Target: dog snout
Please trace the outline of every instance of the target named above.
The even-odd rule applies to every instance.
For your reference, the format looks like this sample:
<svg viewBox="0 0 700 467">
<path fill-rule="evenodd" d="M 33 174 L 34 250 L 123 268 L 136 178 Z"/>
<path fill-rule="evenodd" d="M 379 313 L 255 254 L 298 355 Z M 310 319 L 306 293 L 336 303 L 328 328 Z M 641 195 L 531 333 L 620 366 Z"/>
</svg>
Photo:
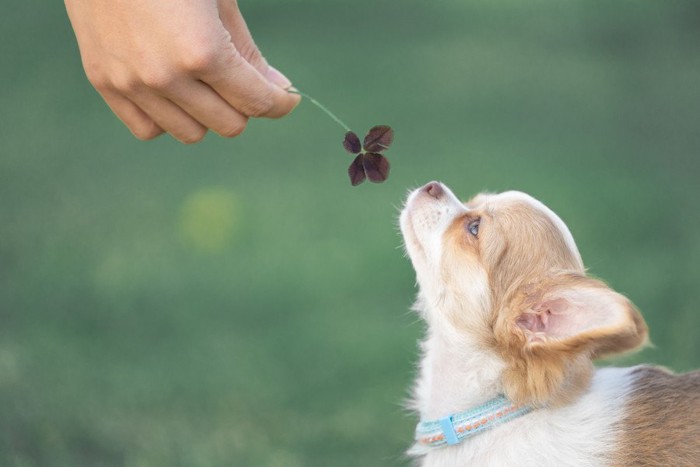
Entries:
<svg viewBox="0 0 700 467">
<path fill-rule="evenodd" d="M 441 183 L 436 181 L 432 181 L 425 185 L 423 189 L 428 195 L 436 199 L 440 199 L 444 193 L 444 189 Z"/>
</svg>

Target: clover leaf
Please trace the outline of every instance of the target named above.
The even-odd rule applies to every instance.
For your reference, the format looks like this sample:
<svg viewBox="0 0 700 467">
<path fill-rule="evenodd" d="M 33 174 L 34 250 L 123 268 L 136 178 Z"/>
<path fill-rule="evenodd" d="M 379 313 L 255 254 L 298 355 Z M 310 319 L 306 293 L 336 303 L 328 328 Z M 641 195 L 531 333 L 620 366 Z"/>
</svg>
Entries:
<svg viewBox="0 0 700 467">
<path fill-rule="evenodd" d="M 388 178 L 390 167 L 389 161 L 382 153 L 392 144 L 394 135 L 391 127 L 386 125 L 374 126 L 369 130 L 362 143 L 357 135 L 334 114 L 324 106 L 313 98 L 295 88 L 289 88 L 288 92 L 298 94 L 307 99 L 330 117 L 346 130 L 343 145 L 344 149 L 356 157 L 348 168 L 348 172 L 352 186 L 357 186 L 367 178 L 372 182 L 379 183 L 384 181 Z"/>
<path fill-rule="evenodd" d="M 390 167 L 389 161 L 381 152 L 387 149 L 393 141 L 393 131 L 390 126 L 383 125 L 372 127 L 365 137 L 361 148 L 359 138 L 353 131 L 348 131 L 345 135 L 343 146 L 350 154 L 358 154 L 349 167 L 348 172 L 352 186 L 357 186 L 366 179 L 376 183 L 383 182 L 388 178 Z"/>
</svg>

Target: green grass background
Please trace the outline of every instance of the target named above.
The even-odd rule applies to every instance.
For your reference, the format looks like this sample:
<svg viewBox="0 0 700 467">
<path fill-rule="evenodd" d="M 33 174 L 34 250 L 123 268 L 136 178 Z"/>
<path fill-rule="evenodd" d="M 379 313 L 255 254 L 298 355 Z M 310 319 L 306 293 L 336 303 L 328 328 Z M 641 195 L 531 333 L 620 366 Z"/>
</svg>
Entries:
<svg viewBox="0 0 700 467">
<path fill-rule="evenodd" d="M 700 364 L 698 304 L 700 300 L 700 5 L 695 1 L 398 1 L 240 1 L 247 20 L 266 58 L 361 133 L 376 123 L 395 127 L 391 177 L 386 184 L 350 187 L 345 170 L 351 159 L 341 148 L 342 130 L 307 102 L 280 121 L 253 121 L 243 136 L 230 141 L 210 134 L 200 145 L 183 146 L 166 136 L 145 144 L 133 138 L 86 82 L 62 2 L 20 2 L 4 9 L 0 25 L 0 466 L 361 466 L 408 465 L 402 453 L 410 442 L 415 419 L 401 407 L 413 376 L 422 327 L 409 308 L 414 294 L 414 274 L 400 247 L 396 218 L 407 189 L 434 179 L 442 180 L 465 198 L 481 190 L 523 189 L 546 202 L 571 226 L 589 270 L 632 298 L 649 322 L 655 347 L 616 363 L 654 362 L 682 372 Z"/>
</svg>

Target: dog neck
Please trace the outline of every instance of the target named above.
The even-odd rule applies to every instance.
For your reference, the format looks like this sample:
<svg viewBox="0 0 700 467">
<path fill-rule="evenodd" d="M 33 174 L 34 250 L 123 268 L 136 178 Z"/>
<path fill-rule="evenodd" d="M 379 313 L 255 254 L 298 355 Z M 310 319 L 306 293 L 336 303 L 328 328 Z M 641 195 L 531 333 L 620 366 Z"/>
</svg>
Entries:
<svg viewBox="0 0 700 467">
<path fill-rule="evenodd" d="M 472 336 L 463 330 L 458 330 L 446 319 L 428 319 L 428 328 L 427 335 L 421 346 L 423 354 L 415 392 L 415 406 L 422 420 L 429 420 L 438 418 L 476 406 L 498 396 L 502 391 L 500 376 L 505 365 L 502 359 L 476 336 Z M 447 310 L 436 307 L 427 311 L 433 317 L 446 315 Z"/>
</svg>

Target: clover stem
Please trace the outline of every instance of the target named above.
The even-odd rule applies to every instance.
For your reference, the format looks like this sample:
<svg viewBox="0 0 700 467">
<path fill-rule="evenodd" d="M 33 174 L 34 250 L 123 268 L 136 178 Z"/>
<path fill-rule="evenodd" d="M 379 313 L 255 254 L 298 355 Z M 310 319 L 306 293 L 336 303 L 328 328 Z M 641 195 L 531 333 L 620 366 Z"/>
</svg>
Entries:
<svg viewBox="0 0 700 467">
<path fill-rule="evenodd" d="M 330 117 L 348 132 L 353 131 L 334 114 L 323 105 L 319 102 L 309 95 L 295 88 L 291 88 L 287 91 L 291 93 L 297 94 L 309 100 L 313 104 L 325 113 Z"/>
</svg>

